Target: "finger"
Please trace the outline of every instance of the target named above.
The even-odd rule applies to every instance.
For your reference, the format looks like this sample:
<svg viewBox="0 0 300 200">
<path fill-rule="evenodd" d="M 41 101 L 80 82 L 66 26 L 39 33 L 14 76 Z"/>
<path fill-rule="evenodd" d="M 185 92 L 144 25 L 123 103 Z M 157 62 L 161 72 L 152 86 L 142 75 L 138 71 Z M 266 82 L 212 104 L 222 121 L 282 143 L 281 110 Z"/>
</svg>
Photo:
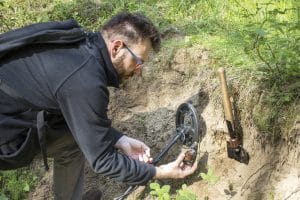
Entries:
<svg viewBox="0 0 300 200">
<path fill-rule="evenodd" d="M 146 163 L 150 160 L 149 159 L 147 155 L 146 154 L 142 154 L 143 161 Z"/>
<path fill-rule="evenodd" d="M 180 153 L 180 154 L 177 158 L 175 162 L 179 167 L 180 164 L 183 160 L 185 156 L 185 153 L 184 152 Z"/>
<path fill-rule="evenodd" d="M 151 157 L 150 156 L 148 163 L 152 163 L 153 162 L 153 158 Z"/>
<path fill-rule="evenodd" d="M 184 170 L 186 174 L 186 176 L 187 176 L 194 173 L 196 171 L 198 164 L 196 161 L 192 166 L 186 165 L 184 169 Z"/>
<path fill-rule="evenodd" d="M 179 166 L 180 167 L 184 167 L 185 163 L 183 162 L 181 162 Z"/>
<path fill-rule="evenodd" d="M 148 157 L 151 157 L 150 150 L 150 148 L 148 146 L 147 149 L 146 148 L 145 152 Z"/>
<path fill-rule="evenodd" d="M 179 165 L 180 168 L 183 169 L 184 169 L 184 163 L 182 161 Z"/>
<path fill-rule="evenodd" d="M 145 143 L 141 142 L 141 146 L 143 153 L 146 153 L 149 158 L 150 156 L 150 149 Z"/>
<path fill-rule="evenodd" d="M 140 153 L 138 156 L 139 161 L 143 162 L 144 160 L 142 155 Z"/>
</svg>

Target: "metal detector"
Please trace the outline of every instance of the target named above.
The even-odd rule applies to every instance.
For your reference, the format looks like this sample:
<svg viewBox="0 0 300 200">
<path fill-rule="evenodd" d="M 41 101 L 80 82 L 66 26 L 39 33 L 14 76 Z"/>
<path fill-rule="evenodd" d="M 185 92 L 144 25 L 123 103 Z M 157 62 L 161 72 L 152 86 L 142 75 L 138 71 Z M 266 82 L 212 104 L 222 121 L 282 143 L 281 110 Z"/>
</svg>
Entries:
<svg viewBox="0 0 300 200">
<path fill-rule="evenodd" d="M 195 160 L 197 152 L 200 135 L 200 126 L 197 112 L 194 106 L 189 102 L 187 103 L 182 103 L 178 108 L 176 114 L 176 129 L 173 136 L 160 152 L 153 160 L 152 164 L 156 166 L 161 159 L 166 155 L 169 150 L 175 143 L 179 142 L 187 148 L 193 150 L 193 155 L 187 154 L 184 160 L 187 164 L 192 164 Z M 139 186 L 130 186 L 121 196 L 114 198 L 114 200 L 123 200 Z"/>
</svg>

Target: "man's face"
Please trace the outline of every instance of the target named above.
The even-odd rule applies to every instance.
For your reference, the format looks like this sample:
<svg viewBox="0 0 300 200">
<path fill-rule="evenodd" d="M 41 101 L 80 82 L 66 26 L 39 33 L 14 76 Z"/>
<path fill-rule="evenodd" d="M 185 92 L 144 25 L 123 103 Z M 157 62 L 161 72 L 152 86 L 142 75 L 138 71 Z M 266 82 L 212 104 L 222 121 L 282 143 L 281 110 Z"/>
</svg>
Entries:
<svg viewBox="0 0 300 200">
<path fill-rule="evenodd" d="M 122 41 L 118 42 L 115 46 L 116 50 L 114 55 L 113 48 L 112 50 L 112 62 L 118 73 L 122 80 L 123 79 L 127 79 L 135 74 L 140 74 L 142 69 L 142 65 L 148 58 L 149 53 L 151 48 L 151 44 L 149 40 L 146 40 L 136 44 L 126 44 Z"/>
</svg>

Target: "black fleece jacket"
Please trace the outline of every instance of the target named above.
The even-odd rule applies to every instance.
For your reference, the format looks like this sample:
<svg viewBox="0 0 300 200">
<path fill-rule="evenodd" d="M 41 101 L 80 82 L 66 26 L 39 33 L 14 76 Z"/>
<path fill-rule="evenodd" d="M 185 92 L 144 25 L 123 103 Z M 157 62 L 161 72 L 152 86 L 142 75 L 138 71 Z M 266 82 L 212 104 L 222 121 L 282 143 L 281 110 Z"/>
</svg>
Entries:
<svg viewBox="0 0 300 200">
<path fill-rule="evenodd" d="M 21 96 L 34 105 L 34 110 L 43 110 L 61 114 L 64 118 L 72 134 L 87 160 L 95 172 L 132 185 L 145 183 L 154 176 L 155 172 L 154 166 L 137 161 L 117 152 L 114 145 L 121 136 L 122 138 L 122 133 L 111 127 L 111 122 L 107 116 L 107 111 L 109 100 L 109 95 L 108 86 L 118 87 L 119 83 L 119 78 L 112 64 L 104 41 L 101 35 L 97 33 L 89 40 L 75 44 L 59 44 L 36 45 L 28 46 L 17 51 L 13 54 L 0 61 L 0 79 L 16 91 Z M 29 109 L 28 105 L 23 104 L 13 99 L 4 93 L 0 91 L 0 133 L 6 131 L 12 131 L 12 128 L 17 131 L 31 127 L 29 122 L 15 116 Z M 35 123 L 35 119 L 31 120 Z M 10 121 L 9 125 L 6 123 Z"/>
</svg>

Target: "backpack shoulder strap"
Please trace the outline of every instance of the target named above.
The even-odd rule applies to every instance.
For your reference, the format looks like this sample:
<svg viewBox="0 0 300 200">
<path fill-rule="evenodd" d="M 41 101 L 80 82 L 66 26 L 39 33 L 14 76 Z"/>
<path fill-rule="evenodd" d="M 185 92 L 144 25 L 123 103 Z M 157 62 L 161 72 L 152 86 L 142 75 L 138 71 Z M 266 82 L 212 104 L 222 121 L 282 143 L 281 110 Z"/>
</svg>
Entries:
<svg viewBox="0 0 300 200">
<path fill-rule="evenodd" d="M 27 26 L 1 34 L 0 35 L 0 59 L 10 52 L 30 44 L 45 44 L 50 43 L 55 44 L 74 43 L 82 40 L 86 37 L 87 33 L 81 28 L 75 20 L 71 19 L 70 20 L 59 22 L 55 21 L 51 22 L 38 23 Z"/>
</svg>

